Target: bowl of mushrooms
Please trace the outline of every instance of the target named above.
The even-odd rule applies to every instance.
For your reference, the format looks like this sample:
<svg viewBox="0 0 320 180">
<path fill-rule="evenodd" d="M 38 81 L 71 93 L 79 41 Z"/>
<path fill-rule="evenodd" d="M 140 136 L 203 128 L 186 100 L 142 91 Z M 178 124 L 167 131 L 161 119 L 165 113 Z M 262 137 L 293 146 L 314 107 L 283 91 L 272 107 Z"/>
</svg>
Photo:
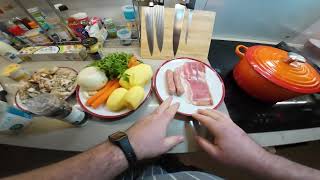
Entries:
<svg viewBox="0 0 320 180">
<path fill-rule="evenodd" d="M 29 79 L 21 82 L 21 86 L 17 92 L 15 98 L 15 102 L 17 107 L 25 111 L 28 111 L 27 107 L 24 105 L 28 99 L 35 97 L 41 94 L 46 93 L 52 94 L 62 99 L 66 99 L 70 97 L 74 93 L 76 89 L 76 81 L 78 73 L 77 71 L 71 68 L 67 67 L 55 67 L 51 68 L 44 68 L 40 69 L 33 73 Z"/>
</svg>

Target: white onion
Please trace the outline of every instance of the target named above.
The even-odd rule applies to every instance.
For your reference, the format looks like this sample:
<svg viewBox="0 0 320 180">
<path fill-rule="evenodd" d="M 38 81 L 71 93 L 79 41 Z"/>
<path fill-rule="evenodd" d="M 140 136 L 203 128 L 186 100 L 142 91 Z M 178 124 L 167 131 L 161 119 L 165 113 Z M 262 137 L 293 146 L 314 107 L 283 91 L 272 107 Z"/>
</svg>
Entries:
<svg viewBox="0 0 320 180">
<path fill-rule="evenodd" d="M 77 82 L 79 86 L 85 90 L 90 91 L 95 91 L 100 89 L 107 83 L 108 79 L 103 71 L 102 71 L 95 67 L 87 67 L 80 71 L 80 72 L 77 78 Z"/>
</svg>

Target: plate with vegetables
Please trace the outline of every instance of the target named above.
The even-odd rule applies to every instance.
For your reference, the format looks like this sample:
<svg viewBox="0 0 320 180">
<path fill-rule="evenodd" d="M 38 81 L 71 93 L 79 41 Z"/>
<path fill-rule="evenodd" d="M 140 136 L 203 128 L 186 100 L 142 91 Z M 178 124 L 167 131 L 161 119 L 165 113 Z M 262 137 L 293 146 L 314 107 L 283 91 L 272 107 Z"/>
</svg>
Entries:
<svg viewBox="0 0 320 180">
<path fill-rule="evenodd" d="M 140 61 L 136 57 L 131 54 L 123 53 L 111 53 L 101 60 L 94 62 L 80 71 L 77 80 L 78 86 L 76 91 L 77 93 L 77 98 L 78 102 L 85 111 L 98 118 L 109 119 L 118 118 L 129 114 L 138 108 L 147 98 L 151 92 L 151 88 L 153 72 L 151 66 Z"/>
</svg>

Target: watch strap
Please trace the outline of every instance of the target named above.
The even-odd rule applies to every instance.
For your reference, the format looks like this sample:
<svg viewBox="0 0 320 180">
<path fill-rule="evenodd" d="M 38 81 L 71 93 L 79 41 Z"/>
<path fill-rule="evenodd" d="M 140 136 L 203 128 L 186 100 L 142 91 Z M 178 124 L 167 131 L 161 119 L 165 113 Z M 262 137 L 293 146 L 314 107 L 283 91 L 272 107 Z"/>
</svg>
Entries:
<svg viewBox="0 0 320 180">
<path fill-rule="evenodd" d="M 120 141 L 118 141 L 120 149 L 122 150 L 125 156 L 128 161 L 130 166 L 132 166 L 136 164 L 137 160 L 136 154 L 135 153 L 129 141 L 128 137 L 126 138 L 125 138 Z"/>
</svg>

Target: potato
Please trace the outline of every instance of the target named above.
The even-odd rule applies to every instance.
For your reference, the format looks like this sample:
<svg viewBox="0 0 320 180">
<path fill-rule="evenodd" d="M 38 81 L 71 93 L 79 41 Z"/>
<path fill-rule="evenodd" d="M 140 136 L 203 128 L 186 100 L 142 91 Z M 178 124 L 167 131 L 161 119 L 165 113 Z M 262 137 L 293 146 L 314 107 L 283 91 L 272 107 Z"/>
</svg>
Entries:
<svg viewBox="0 0 320 180">
<path fill-rule="evenodd" d="M 126 89 L 130 89 L 131 86 L 130 86 L 129 82 L 125 80 L 125 77 L 121 77 L 119 81 L 120 86 Z"/>
<path fill-rule="evenodd" d="M 128 108 L 131 109 L 137 109 L 142 102 L 144 98 L 145 94 L 144 89 L 140 86 L 135 86 L 131 88 L 130 88 L 126 94 L 124 98 L 125 103 Z"/>
<path fill-rule="evenodd" d="M 151 66 L 146 64 L 139 64 L 139 65 L 132 67 L 128 69 L 123 73 L 125 74 L 121 77 L 119 82 L 121 86 L 127 89 L 134 86 L 142 86 L 142 87 L 152 78 L 153 72 Z M 125 81 L 126 78 L 127 78 L 128 81 Z M 124 77 L 124 76 L 128 76 L 126 77 Z"/>
<path fill-rule="evenodd" d="M 127 89 L 123 88 L 119 88 L 115 90 L 114 90 L 109 97 L 106 104 L 106 107 L 112 111 L 118 111 L 122 110 L 125 106 L 125 103 L 124 98 L 128 91 Z"/>
<path fill-rule="evenodd" d="M 151 79 L 153 75 L 153 72 L 151 66 L 146 64 L 142 64 L 138 65 L 141 70 L 145 73 L 147 81 Z"/>
</svg>

